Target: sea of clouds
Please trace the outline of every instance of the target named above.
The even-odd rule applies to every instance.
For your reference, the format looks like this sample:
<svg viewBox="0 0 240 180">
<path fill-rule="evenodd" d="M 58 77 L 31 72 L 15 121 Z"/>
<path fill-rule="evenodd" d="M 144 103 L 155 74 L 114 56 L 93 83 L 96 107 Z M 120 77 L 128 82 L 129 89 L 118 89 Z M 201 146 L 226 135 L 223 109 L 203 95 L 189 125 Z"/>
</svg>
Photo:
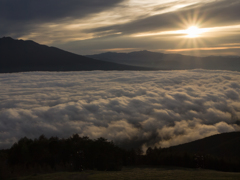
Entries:
<svg viewBox="0 0 240 180">
<path fill-rule="evenodd" d="M 240 130 L 240 96 L 240 73 L 228 71 L 194 70 L 188 70 L 184 71 L 99 71 L 77 72 L 38 72 L 18 73 L 0 74 L 0 148 L 8 148 L 20 138 L 25 136 L 29 138 L 36 138 L 43 134 L 48 137 L 53 136 L 64 137 L 68 137 L 75 133 L 93 138 L 103 137 L 113 141 L 119 145 L 129 148 L 142 147 L 145 149 L 149 146 L 166 147 L 191 141 L 215 134 Z"/>
</svg>

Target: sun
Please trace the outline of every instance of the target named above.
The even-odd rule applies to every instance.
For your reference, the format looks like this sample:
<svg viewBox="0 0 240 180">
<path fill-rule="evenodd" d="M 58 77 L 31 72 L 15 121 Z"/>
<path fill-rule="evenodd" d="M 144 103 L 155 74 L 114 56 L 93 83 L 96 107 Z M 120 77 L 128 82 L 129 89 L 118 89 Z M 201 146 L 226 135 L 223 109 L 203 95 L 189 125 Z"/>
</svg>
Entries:
<svg viewBox="0 0 240 180">
<path fill-rule="evenodd" d="M 189 27 L 186 31 L 187 37 L 192 38 L 198 37 L 200 33 L 201 35 L 202 32 L 203 31 L 196 26 L 193 26 Z"/>
<path fill-rule="evenodd" d="M 194 38 L 198 37 L 202 34 L 209 31 L 209 28 L 199 28 L 196 26 L 192 26 L 190 27 L 184 31 L 185 32 L 183 33 L 188 35 L 186 37 L 190 38 Z"/>
</svg>

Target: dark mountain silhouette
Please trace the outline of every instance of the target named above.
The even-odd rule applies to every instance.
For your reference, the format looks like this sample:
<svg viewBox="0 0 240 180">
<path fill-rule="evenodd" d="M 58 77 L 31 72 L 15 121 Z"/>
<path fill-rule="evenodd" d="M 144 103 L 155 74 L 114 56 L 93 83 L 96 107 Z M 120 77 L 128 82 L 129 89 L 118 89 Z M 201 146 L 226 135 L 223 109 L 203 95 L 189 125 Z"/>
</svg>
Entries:
<svg viewBox="0 0 240 180">
<path fill-rule="evenodd" d="M 150 68 L 138 67 L 131 66 L 118 64 L 115 63 L 96 60 L 90 58 L 64 51 L 60 49 L 54 47 L 50 47 L 43 45 L 41 45 L 33 41 L 15 40 L 9 37 L 0 38 L 0 73 L 9 72 L 34 71 L 69 71 L 92 70 L 150 70 Z"/>
<path fill-rule="evenodd" d="M 184 144 L 179 145 L 177 146 L 173 146 L 169 148 L 170 151 L 181 152 L 195 153 L 196 155 L 197 153 L 204 154 L 208 154 L 219 157 L 236 157 L 240 158 L 240 132 L 233 132 L 229 133 L 224 133 L 215 135 L 198 140 Z"/>
<path fill-rule="evenodd" d="M 201 168 L 212 169 L 221 171 L 225 171 L 240 172 L 240 132 L 232 132 L 230 133 L 226 133 L 215 135 L 208 137 L 195 141 L 180 145 L 167 148 L 153 148 L 149 147 L 146 152 L 145 163 L 151 165 L 164 166 L 168 165 L 173 166 L 177 166 L 195 168 Z"/>
<path fill-rule="evenodd" d="M 196 69 L 201 69 L 224 70 L 231 70 L 240 71 L 240 57 L 224 56 L 217 56 L 199 57 L 189 56 L 178 54 L 168 54 L 146 51 L 140 51 L 136 52 L 126 53 L 121 53 L 109 52 L 100 54 L 92 55 L 88 55 L 87 57 L 105 61 L 112 62 L 129 65 L 139 66 L 159 69 L 164 70 L 173 70 Z"/>
</svg>

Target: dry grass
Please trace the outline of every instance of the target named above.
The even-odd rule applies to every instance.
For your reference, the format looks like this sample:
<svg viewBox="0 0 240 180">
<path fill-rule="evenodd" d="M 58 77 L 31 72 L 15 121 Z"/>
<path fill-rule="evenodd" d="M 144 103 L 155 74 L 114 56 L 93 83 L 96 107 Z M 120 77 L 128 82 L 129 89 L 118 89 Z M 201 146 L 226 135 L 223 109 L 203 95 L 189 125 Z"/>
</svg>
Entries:
<svg viewBox="0 0 240 180">
<path fill-rule="evenodd" d="M 14 180 L 71 180 L 110 180 L 160 180 L 158 179 L 165 180 L 240 180 L 240 173 L 236 173 L 222 172 L 208 170 L 198 169 L 176 168 L 150 168 L 152 167 L 138 168 L 134 167 L 132 168 L 125 168 L 124 167 L 122 171 L 112 172 L 89 171 L 81 172 L 73 172 L 75 173 L 66 172 L 46 174 L 41 174 L 18 178 L 14 178 Z"/>
</svg>

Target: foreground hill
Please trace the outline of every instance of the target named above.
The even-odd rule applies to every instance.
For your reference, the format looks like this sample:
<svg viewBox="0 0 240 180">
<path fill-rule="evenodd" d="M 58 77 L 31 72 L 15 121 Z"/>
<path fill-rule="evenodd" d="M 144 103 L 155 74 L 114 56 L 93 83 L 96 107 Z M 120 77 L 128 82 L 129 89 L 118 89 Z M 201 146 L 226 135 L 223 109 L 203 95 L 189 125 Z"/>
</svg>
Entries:
<svg viewBox="0 0 240 180">
<path fill-rule="evenodd" d="M 171 147 L 168 149 L 172 151 L 193 153 L 208 154 L 213 155 L 219 157 L 236 157 L 240 158 L 240 132 L 232 132 L 230 133 L 226 133 L 215 135 L 191 142 L 184 144 L 176 146 Z"/>
<path fill-rule="evenodd" d="M 110 52 L 99 54 L 93 55 L 89 55 L 86 57 L 112 62 L 129 65 L 140 66 L 144 67 L 155 68 L 165 70 L 173 70 L 196 69 L 201 69 L 224 70 L 229 70 L 240 71 L 240 57 L 220 56 L 199 57 L 189 56 L 178 54 L 167 54 L 154 52 L 144 51 L 137 51 L 139 52 L 124 53 L 120 53 Z"/>
<path fill-rule="evenodd" d="M 149 147 L 146 152 L 146 159 L 145 163 L 150 165 L 165 166 L 165 165 L 187 167 L 194 168 L 215 169 L 213 170 L 225 171 L 240 172 L 240 132 L 234 132 L 230 133 L 226 133 L 212 136 L 199 140 L 184 144 L 168 148 L 155 148 L 153 149 Z"/>
<path fill-rule="evenodd" d="M 150 68 L 138 67 L 131 66 L 118 64 L 115 63 L 96 60 L 90 58 L 64 51 L 58 48 L 45 46 L 32 41 L 15 40 L 9 37 L 0 38 L 0 73 L 9 72 L 34 71 L 69 71 L 92 70 L 150 70 Z"/>
</svg>

